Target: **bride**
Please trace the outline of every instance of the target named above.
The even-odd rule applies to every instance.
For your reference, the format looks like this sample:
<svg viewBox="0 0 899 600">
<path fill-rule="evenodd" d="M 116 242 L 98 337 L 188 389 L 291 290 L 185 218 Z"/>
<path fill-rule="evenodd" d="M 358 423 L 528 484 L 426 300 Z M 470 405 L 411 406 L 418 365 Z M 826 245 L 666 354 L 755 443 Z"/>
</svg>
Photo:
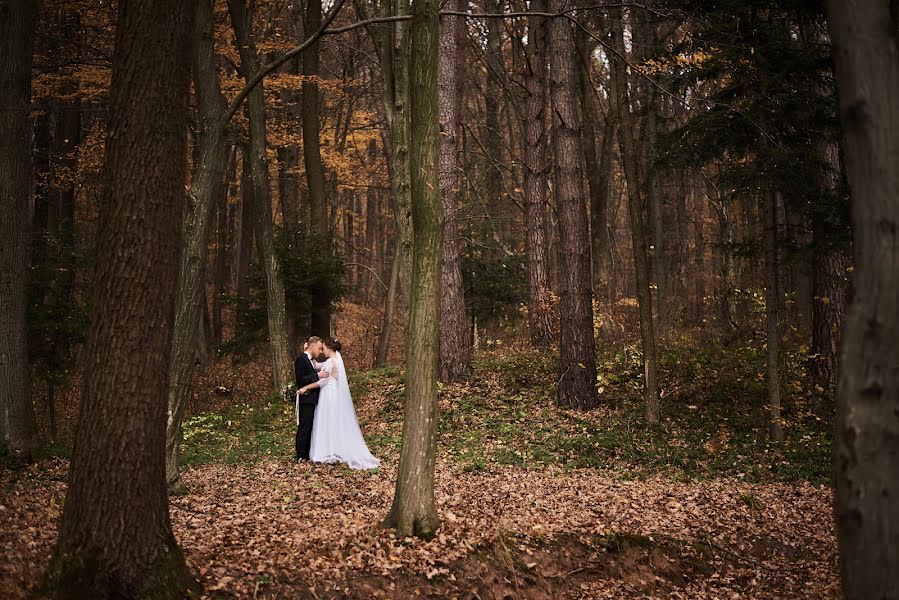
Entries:
<svg viewBox="0 0 899 600">
<path fill-rule="evenodd" d="M 336 338 L 328 338 L 324 343 L 323 352 L 327 358 L 321 369 L 330 373 L 329 377 L 301 388 L 298 393 L 303 394 L 315 387 L 321 388 L 314 416 L 309 457 L 311 461 L 321 463 L 333 463 L 344 462 L 352 469 L 371 469 L 378 466 L 380 461 L 370 453 L 358 424 L 348 384 L 343 360 L 340 351 L 342 346 Z"/>
</svg>

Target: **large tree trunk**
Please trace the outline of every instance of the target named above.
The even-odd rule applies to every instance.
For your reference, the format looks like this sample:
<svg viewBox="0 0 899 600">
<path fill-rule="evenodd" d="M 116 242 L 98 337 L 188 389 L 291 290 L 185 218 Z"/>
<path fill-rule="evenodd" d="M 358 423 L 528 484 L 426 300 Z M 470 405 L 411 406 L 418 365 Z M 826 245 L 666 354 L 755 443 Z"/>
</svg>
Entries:
<svg viewBox="0 0 899 600">
<path fill-rule="evenodd" d="M 165 484 L 165 416 L 174 311 L 172 303 L 177 286 L 181 216 L 185 195 L 188 114 L 190 35 L 193 15 L 189 5 L 176 0 L 124 1 L 119 3 L 101 203 L 86 372 L 58 544 L 48 574 L 48 587 L 57 598 L 182 598 L 197 589 L 171 530 Z"/>
<path fill-rule="evenodd" d="M 835 464 L 835 507 L 844 594 L 849 600 L 899 597 L 899 402 L 899 315 L 896 308 L 899 289 L 899 171 L 894 167 L 899 150 L 899 61 L 895 33 L 895 22 L 894 3 L 883 1 L 863 4 L 834 0 L 827 2 L 833 43 L 848 179 L 853 196 L 852 211 L 855 256 L 854 295 L 845 319 L 840 360 L 839 402 Z"/>
<path fill-rule="evenodd" d="M 547 349 L 553 341 L 552 322 L 552 306 L 548 270 L 548 250 L 546 216 L 546 175 L 544 163 L 547 144 L 545 122 L 546 41 L 547 31 L 546 18 L 531 14 L 528 18 L 528 34 L 525 82 L 526 94 L 524 117 L 525 141 L 523 150 L 524 164 L 525 222 L 527 240 L 526 249 L 528 280 L 528 315 L 531 344 L 536 348 Z M 541 12 L 545 7 L 545 0 L 532 0 L 530 7 L 532 12 Z"/>
<path fill-rule="evenodd" d="M 780 341 L 780 293 L 778 247 L 778 224 L 776 195 L 774 191 L 768 191 L 763 195 L 764 235 L 765 290 L 767 359 L 767 377 L 769 401 L 769 430 L 771 438 L 779 442 L 783 441 L 783 430 L 781 420 L 781 391 L 779 349 Z"/>
<path fill-rule="evenodd" d="M 438 69 L 438 102 L 440 126 L 440 137 L 438 174 L 443 202 L 444 218 L 441 309 L 440 320 L 440 380 L 446 383 L 457 383 L 466 377 L 470 369 L 470 350 L 460 258 L 459 237 L 459 209 L 458 131 L 459 125 L 458 102 L 456 96 L 461 90 L 457 86 L 456 77 L 458 52 L 456 31 L 460 24 L 460 17 L 446 16 L 442 21 L 440 29 L 440 47 Z"/>
<path fill-rule="evenodd" d="M 288 349 L 284 286 L 279 262 L 274 248 L 271 193 L 268 170 L 265 115 L 263 87 L 261 83 L 254 87 L 247 97 L 247 106 L 249 118 L 249 149 L 244 161 L 249 161 L 253 193 L 255 224 L 255 233 L 266 290 L 268 329 L 274 389 L 281 391 L 293 378 L 293 366 Z M 259 71 L 259 60 L 251 34 L 250 21 L 245 0 L 229 0 L 229 10 L 241 59 L 240 64 L 241 74 L 247 83 L 254 78 Z"/>
<path fill-rule="evenodd" d="M 205 330 L 201 327 L 206 309 L 205 285 L 207 262 L 208 237 L 213 206 L 223 191 L 227 146 L 225 141 L 227 105 L 219 87 L 216 56 L 213 41 L 213 16 L 211 0 L 196 0 L 195 9 L 193 60 L 194 85 L 199 116 L 199 138 L 195 169 L 182 226 L 182 241 L 171 355 L 166 438 L 166 482 L 171 493 L 183 493 L 178 462 L 182 422 L 185 405 L 191 393 L 197 341 L 205 338 Z"/>
<path fill-rule="evenodd" d="M 438 138 L 437 76 L 439 32 L 437 0 L 415 0 L 412 13 L 410 70 L 411 143 L 410 147 L 414 245 L 413 281 L 406 341 L 407 367 L 403 438 L 394 499 L 384 526 L 395 528 L 399 537 L 413 535 L 425 538 L 432 538 L 440 524 L 434 500 L 434 481 L 438 419 L 437 382 L 443 217 L 438 175 Z"/>
<path fill-rule="evenodd" d="M 29 460 L 33 455 L 38 444 L 31 394 L 27 349 L 26 296 L 29 244 L 32 165 L 30 124 L 32 48 L 37 5 L 29 0 L 11 0 L 0 23 L 0 340 L 0 424 L 0 454 L 8 449 Z"/>
<path fill-rule="evenodd" d="M 560 375 L 556 401 L 562 406 L 588 409 L 597 404 L 595 350 L 593 327 L 590 251 L 587 208 L 583 185 L 580 112 L 574 92 L 577 59 L 571 24 L 567 19 L 553 19 L 550 25 L 550 90 L 553 115 L 553 138 L 556 161 L 555 169 L 556 196 L 560 217 L 560 318 Z M 552 0 L 550 4 L 550 11 L 560 11 L 563 7 L 563 0 Z"/>
<path fill-rule="evenodd" d="M 317 40 L 302 53 L 302 63 L 304 79 L 302 86 L 302 116 L 303 150 L 310 208 L 310 227 L 313 232 L 321 236 L 324 244 L 316 250 L 320 252 L 331 252 L 330 236 L 331 228 L 325 191 L 325 175 L 321 157 L 320 140 L 319 90 L 317 80 L 319 73 L 320 44 Z M 302 27 L 305 35 L 310 35 L 320 28 L 322 19 L 322 0 L 307 0 L 294 3 L 294 12 L 303 12 Z M 330 299 L 324 298 L 313 304 L 311 314 L 311 334 L 325 336 L 330 334 L 331 324 Z"/>
<path fill-rule="evenodd" d="M 621 6 L 609 8 L 613 33 L 613 43 L 617 56 L 612 62 L 612 84 L 620 126 L 618 132 L 620 149 L 628 191 L 627 198 L 632 238 L 632 248 L 635 267 L 637 297 L 639 305 L 645 381 L 644 394 L 645 412 L 648 422 L 658 422 L 660 410 L 656 366 L 656 334 L 652 316 L 652 300 L 649 281 L 648 256 L 648 247 L 643 213 L 638 158 L 634 136 L 634 121 L 631 111 L 626 68 L 623 58 L 625 54 L 624 37 L 624 25 Z"/>
</svg>

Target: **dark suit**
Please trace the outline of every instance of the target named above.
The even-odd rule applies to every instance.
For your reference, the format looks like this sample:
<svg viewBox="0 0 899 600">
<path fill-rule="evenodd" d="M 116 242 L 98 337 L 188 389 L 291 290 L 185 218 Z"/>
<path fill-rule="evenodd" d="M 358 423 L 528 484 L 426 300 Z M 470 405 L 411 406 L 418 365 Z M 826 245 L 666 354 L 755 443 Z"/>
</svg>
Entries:
<svg viewBox="0 0 899 600">
<path fill-rule="evenodd" d="M 317 404 L 319 395 L 319 388 L 314 388 L 306 395 L 299 396 L 299 424 L 297 428 L 295 444 L 297 460 L 304 459 L 308 460 L 310 447 L 315 408 Z M 318 381 L 319 377 L 306 353 L 302 353 L 296 360 L 294 364 L 297 389 Z"/>
</svg>

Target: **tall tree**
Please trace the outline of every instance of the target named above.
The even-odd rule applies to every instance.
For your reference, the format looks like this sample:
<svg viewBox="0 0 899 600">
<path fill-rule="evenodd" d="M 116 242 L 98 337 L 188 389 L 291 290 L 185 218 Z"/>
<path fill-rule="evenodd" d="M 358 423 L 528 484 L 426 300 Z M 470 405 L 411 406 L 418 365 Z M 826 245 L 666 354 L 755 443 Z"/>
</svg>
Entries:
<svg viewBox="0 0 899 600">
<path fill-rule="evenodd" d="M 328 204 L 325 191 L 325 175 L 321 156 L 320 137 L 319 90 L 318 83 L 320 55 L 320 41 L 315 41 L 302 54 L 303 81 L 302 86 L 302 116 L 303 150 L 310 208 L 310 226 L 313 231 L 323 236 L 325 246 L 317 250 L 321 252 L 331 252 L 330 241 L 330 221 L 328 215 Z M 305 35 L 312 35 L 320 28 L 322 21 L 322 0 L 307 0 L 294 3 L 295 22 L 297 31 L 303 31 Z M 312 310 L 311 333 L 318 335 L 327 335 L 330 331 L 330 302 L 315 302 Z M 302 13 L 302 30 L 300 26 L 299 13 Z"/>
<path fill-rule="evenodd" d="M 26 291 L 28 264 L 32 165 L 30 120 L 32 51 L 37 5 L 31 0 L 12 0 L 6 5 L 0 27 L 0 174 L 0 303 L 0 337 L 4 340 L 0 349 L 0 455 L 7 448 L 29 460 L 36 449 L 37 437 L 31 396 L 30 373 L 27 354 Z"/>
<path fill-rule="evenodd" d="M 528 16 L 528 39 L 526 48 L 525 75 L 526 98 L 523 116 L 525 136 L 523 152 L 524 168 L 525 224 L 527 240 L 526 251 L 528 278 L 528 315 L 531 344 L 536 348 L 547 349 L 553 341 L 551 295 L 548 270 L 548 250 L 546 216 L 546 185 L 545 160 L 546 136 L 545 117 L 546 47 L 547 25 L 544 17 L 533 14 Z M 541 12 L 545 7 L 545 0 L 532 0 L 528 10 L 535 13 Z"/>
<path fill-rule="evenodd" d="M 195 348 L 206 303 L 205 287 L 209 230 L 213 208 L 223 194 L 227 146 L 225 141 L 227 105 L 219 87 L 217 63 L 213 40 L 213 10 L 211 0 L 196 0 L 193 47 L 193 74 L 199 125 L 198 143 L 195 168 L 182 225 L 182 247 L 180 261 L 172 345 L 166 438 L 166 480 L 171 492 L 183 493 L 178 462 L 183 412 L 192 387 Z"/>
<path fill-rule="evenodd" d="M 253 194 L 255 225 L 255 235 L 266 289 L 267 319 L 274 388 L 280 390 L 293 379 L 293 369 L 288 348 L 284 284 L 280 265 L 275 251 L 273 235 L 271 189 L 268 170 L 265 111 L 263 86 L 261 82 L 252 88 L 247 97 L 247 111 L 249 118 L 249 132 L 248 151 L 244 158 L 245 164 L 249 164 Z M 246 0 L 229 0 L 228 4 L 240 58 L 240 72 L 247 84 L 256 77 L 260 70 L 259 60 L 252 34 L 251 19 L 247 9 Z"/>
<path fill-rule="evenodd" d="M 385 301 L 385 309 L 378 340 L 376 364 L 386 361 L 396 304 L 396 292 L 399 286 L 411 295 L 412 251 L 412 227 L 410 153 L 409 65 L 407 59 L 410 49 L 409 24 L 407 20 L 397 20 L 389 29 L 370 25 L 367 30 L 375 47 L 383 76 L 382 101 L 389 134 L 383 138 L 388 157 L 388 168 L 394 202 L 394 215 L 397 234 L 396 257 L 392 263 L 389 288 Z M 410 0 L 383 0 L 380 5 L 380 18 L 405 17 L 410 14 Z M 363 0 L 355 0 L 354 6 L 358 14 L 366 19 L 371 18 L 372 10 Z"/>
<path fill-rule="evenodd" d="M 627 69 L 624 39 L 624 27 L 623 12 L 620 6 L 611 6 L 609 10 L 611 20 L 613 57 L 611 61 L 612 76 L 611 80 L 617 113 L 620 121 L 618 132 L 621 158 L 624 168 L 627 185 L 627 203 L 629 212 L 637 295 L 639 306 L 644 369 L 644 395 L 645 413 L 648 421 L 655 422 L 659 420 L 659 400 L 656 367 L 656 335 L 652 314 L 652 299 L 650 290 L 648 260 L 648 248 L 643 207 L 637 149 L 634 134 L 634 121 L 627 78 Z"/>
<path fill-rule="evenodd" d="M 414 249 L 413 256 L 413 280 L 406 340 L 407 370 L 403 435 L 394 499 L 384 526 L 395 528 L 399 536 L 433 537 L 439 525 L 434 496 L 434 482 L 438 418 L 437 379 L 443 224 L 443 212 L 438 175 L 439 133 L 437 92 L 438 50 L 439 41 L 438 0 L 416 0 L 412 7 L 411 54 L 406 55 L 410 68 L 410 158 Z"/>
<path fill-rule="evenodd" d="M 899 175 L 894 161 L 899 152 L 899 51 L 895 39 L 895 4 L 884 0 L 862 4 L 838 0 L 830 0 L 827 5 L 836 71 L 848 179 L 852 195 L 852 218 L 855 260 L 854 295 L 846 315 L 842 339 L 835 462 L 835 510 L 844 594 L 849 600 L 899 597 L 899 456 L 899 343 L 899 314 L 895 308 L 899 292 Z"/>
<path fill-rule="evenodd" d="M 123 1 L 119 4 L 109 109 L 91 320 L 81 406 L 58 542 L 48 573 L 48 586 L 57 598 L 183 598 L 195 584 L 171 530 L 165 481 L 165 415 L 174 310 L 172 303 L 177 283 L 181 216 L 184 199 L 188 114 L 190 33 L 193 14 L 190 5 L 177 0 Z"/>
<path fill-rule="evenodd" d="M 459 230 L 459 184 L 458 153 L 459 105 L 457 94 L 461 92 L 456 80 L 458 52 L 457 43 L 457 33 L 462 17 L 446 16 L 441 20 L 438 71 L 438 102 L 440 133 L 438 174 L 443 204 L 444 221 L 440 326 L 440 380 L 446 383 L 455 383 L 464 379 L 470 369 L 470 349 L 460 257 Z"/>
<path fill-rule="evenodd" d="M 575 93 L 577 56 L 571 24 L 567 19 L 556 18 L 550 24 L 550 91 L 553 116 L 553 143 L 556 159 L 555 171 L 556 195 L 559 210 L 560 248 L 560 373 L 557 401 L 563 407 L 591 408 L 597 404 L 595 348 L 594 344 L 590 252 L 587 206 L 584 195 L 581 141 L 581 116 Z M 564 0 L 550 0 L 550 11 L 559 12 L 564 8 Z"/>
</svg>

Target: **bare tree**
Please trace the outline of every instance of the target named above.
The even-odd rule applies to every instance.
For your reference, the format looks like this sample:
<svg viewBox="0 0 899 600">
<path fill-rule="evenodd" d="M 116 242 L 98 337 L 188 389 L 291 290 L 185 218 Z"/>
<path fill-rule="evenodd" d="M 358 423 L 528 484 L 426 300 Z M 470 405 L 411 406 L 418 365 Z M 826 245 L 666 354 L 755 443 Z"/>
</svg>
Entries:
<svg viewBox="0 0 899 600">
<path fill-rule="evenodd" d="M 899 152 L 899 62 L 895 31 L 895 5 L 884 0 L 862 4 L 837 0 L 830 0 L 827 5 L 836 70 L 847 172 L 852 195 L 855 262 L 854 296 L 846 315 L 841 348 L 835 464 L 835 510 L 844 594 L 851 600 L 899 597 L 899 466 L 899 343 L 899 314 L 896 309 L 899 287 L 899 174 L 894 161 Z"/>
<path fill-rule="evenodd" d="M 195 348 L 206 302 L 204 286 L 206 278 L 208 237 L 213 208 L 223 191 L 227 146 L 225 142 L 226 122 L 224 118 L 227 106 L 219 86 L 216 58 L 213 42 L 213 17 L 211 0 L 196 0 L 195 6 L 193 52 L 193 74 L 199 117 L 199 129 L 196 162 L 182 226 L 182 243 L 173 333 L 166 438 L 166 480 L 171 493 L 183 493 L 178 463 L 183 412 L 192 387 Z"/>
<path fill-rule="evenodd" d="M 245 166 L 249 164 L 253 194 L 255 225 L 255 235 L 265 282 L 269 340 L 273 374 L 273 387 L 279 391 L 293 379 L 293 369 L 289 354 L 284 288 L 280 265 L 275 252 L 273 235 L 271 191 L 268 169 L 264 96 L 261 81 L 249 91 L 247 98 L 247 111 L 249 119 L 249 132 L 248 153 L 244 156 Z M 252 81 L 260 71 L 259 59 L 252 36 L 250 17 L 245 0 L 229 0 L 228 4 L 240 58 L 240 72 L 246 83 Z"/>
<path fill-rule="evenodd" d="M 620 151 L 627 184 L 627 203 L 629 211 L 637 294 L 639 306 L 645 380 L 644 395 L 645 413 L 648 421 L 655 422 L 659 420 L 659 399 L 656 366 L 656 334 L 652 316 L 652 299 L 649 280 L 648 251 L 637 151 L 634 135 L 634 121 L 630 104 L 630 94 L 628 88 L 626 58 L 624 42 L 624 24 L 621 6 L 614 6 L 609 8 L 613 33 L 612 81 L 612 87 L 615 98 L 616 110 L 620 120 L 618 132 Z"/>
</svg>

